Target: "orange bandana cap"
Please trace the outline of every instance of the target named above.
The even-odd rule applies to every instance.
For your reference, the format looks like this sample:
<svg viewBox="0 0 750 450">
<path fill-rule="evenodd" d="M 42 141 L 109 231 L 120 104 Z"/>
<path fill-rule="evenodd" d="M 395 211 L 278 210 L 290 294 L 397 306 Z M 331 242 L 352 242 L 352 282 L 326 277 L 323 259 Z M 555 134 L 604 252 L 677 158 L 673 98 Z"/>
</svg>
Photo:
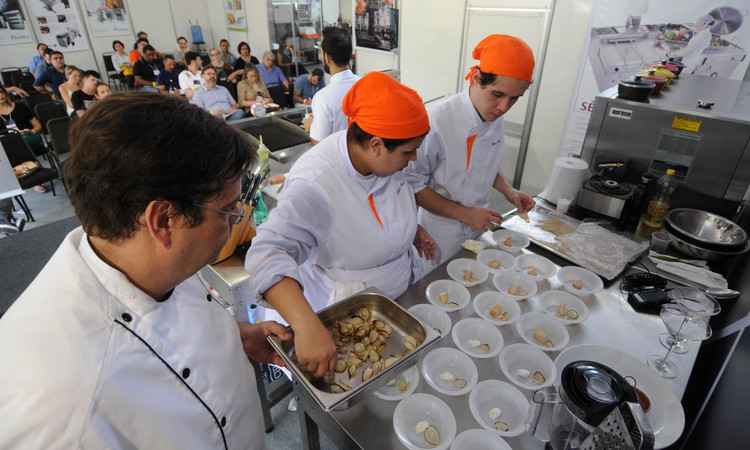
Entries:
<svg viewBox="0 0 750 450">
<path fill-rule="evenodd" d="M 535 63 L 533 53 L 529 46 L 522 40 L 513 36 L 497 34 L 493 34 L 486 37 L 475 46 L 472 55 L 473 59 L 480 60 L 479 65 L 472 66 L 465 79 L 470 80 L 478 70 L 487 73 L 531 82 Z"/>
<path fill-rule="evenodd" d="M 418 93 L 395 80 L 390 76 L 380 72 L 370 72 L 353 85 L 344 98 L 342 104 L 343 113 L 348 117 L 348 124 L 356 122 L 361 129 L 371 135 L 387 139 L 407 139 L 416 138 L 425 134 L 429 131 L 429 121 L 427 112 Z"/>
</svg>

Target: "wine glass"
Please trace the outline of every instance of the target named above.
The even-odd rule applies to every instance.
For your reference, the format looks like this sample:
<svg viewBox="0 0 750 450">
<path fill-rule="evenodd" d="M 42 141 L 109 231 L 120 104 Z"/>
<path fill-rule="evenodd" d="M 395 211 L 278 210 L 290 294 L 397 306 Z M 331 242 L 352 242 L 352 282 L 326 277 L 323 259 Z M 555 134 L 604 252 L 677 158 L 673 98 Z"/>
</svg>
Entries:
<svg viewBox="0 0 750 450">
<path fill-rule="evenodd" d="M 703 291 L 699 289 L 687 287 L 671 289 L 668 294 L 672 302 L 680 305 L 686 309 L 688 313 L 704 317 L 708 321 L 714 316 L 721 312 L 721 308 L 717 301 Z M 688 352 L 688 347 L 687 343 L 690 339 L 687 338 L 681 333 L 674 334 L 668 333 L 660 335 L 660 342 L 666 349 L 673 347 L 672 352 L 676 354 L 684 354 Z"/>
<path fill-rule="evenodd" d="M 707 339 L 711 336 L 711 329 L 708 323 L 708 318 L 704 316 L 693 314 L 680 304 L 668 303 L 662 306 L 660 313 L 661 318 L 671 335 L 676 336 L 680 336 L 687 340 L 700 341 Z M 648 365 L 655 369 L 662 377 L 670 379 L 677 377 L 679 372 L 676 366 L 669 358 L 673 351 L 676 344 L 676 340 L 668 349 L 665 355 L 655 354 L 649 356 L 648 361 Z"/>
</svg>

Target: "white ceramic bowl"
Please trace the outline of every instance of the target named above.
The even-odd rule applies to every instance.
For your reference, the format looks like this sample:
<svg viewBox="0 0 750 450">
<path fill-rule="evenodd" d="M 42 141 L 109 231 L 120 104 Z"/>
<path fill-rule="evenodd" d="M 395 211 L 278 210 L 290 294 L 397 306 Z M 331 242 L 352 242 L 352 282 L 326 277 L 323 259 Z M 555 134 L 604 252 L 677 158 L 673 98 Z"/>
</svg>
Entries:
<svg viewBox="0 0 750 450">
<path fill-rule="evenodd" d="M 603 289 L 603 283 L 600 277 L 591 271 L 575 266 L 568 266 L 558 269 L 557 277 L 564 289 L 574 295 L 581 297 L 585 297 L 593 294 Z M 572 285 L 577 281 L 583 282 L 583 286 L 579 289 Z"/>
<path fill-rule="evenodd" d="M 478 371 L 476 366 L 470 357 L 458 350 L 453 348 L 445 347 L 432 350 L 423 358 L 421 368 L 422 375 L 427 383 L 434 389 L 440 393 L 451 396 L 459 396 L 467 394 L 476 384 L 478 380 Z M 467 384 L 462 388 L 454 387 L 451 383 L 442 379 L 441 375 L 447 372 L 455 377 L 464 379 Z"/>
<path fill-rule="evenodd" d="M 540 295 L 533 298 L 530 302 L 535 311 L 546 313 L 557 320 L 566 325 L 570 325 L 579 324 L 585 321 L 589 315 L 589 310 L 585 303 L 579 298 L 567 292 L 559 290 L 552 290 L 544 292 Z M 578 314 L 578 318 L 573 320 L 558 315 L 559 307 L 564 304 L 569 309 L 575 310 Z"/>
<path fill-rule="evenodd" d="M 408 309 L 408 311 L 428 325 L 438 330 L 442 337 L 446 337 L 450 333 L 452 326 L 452 322 L 449 316 L 443 309 L 431 304 L 417 304 Z"/>
<path fill-rule="evenodd" d="M 454 344 L 462 351 L 472 357 L 482 359 L 496 357 L 500 352 L 504 344 L 503 337 L 497 327 L 485 320 L 478 318 L 465 318 L 456 323 L 451 333 Z M 488 353 L 481 352 L 478 348 L 472 347 L 470 341 L 475 340 L 483 344 L 488 344 L 490 348 Z"/>
<path fill-rule="evenodd" d="M 510 383 L 497 380 L 486 380 L 476 384 L 469 397 L 469 408 L 474 418 L 479 425 L 497 435 L 508 437 L 519 436 L 527 430 L 528 419 L 531 410 L 531 406 L 525 395 Z M 495 429 L 495 420 L 503 420 L 509 423 L 511 429 L 507 431 L 499 431 Z M 492 420 L 488 413 L 495 408 L 499 409 L 502 414 L 496 419 Z"/>
<path fill-rule="evenodd" d="M 418 386 L 420 381 L 420 377 L 418 367 L 415 365 L 392 378 L 392 380 L 398 381 L 399 378 L 404 378 L 408 384 L 406 391 L 402 393 L 398 388 L 398 384 L 389 385 L 387 384 L 373 392 L 375 396 L 383 400 L 390 401 L 399 401 L 414 393 Z"/>
<path fill-rule="evenodd" d="M 518 301 L 524 300 L 535 295 L 538 288 L 536 280 L 528 275 L 522 273 L 510 271 L 507 271 L 496 274 L 493 278 L 493 283 L 495 287 L 500 293 Z M 518 287 L 522 289 L 524 293 L 523 295 L 514 295 L 507 292 L 513 287 Z"/>
<path fill-rule="evenodd" d="M 416 393 L 402 400 L 396 407 L 393 414 L 393 427 L 400 441 L 410 450 L 421 450 L 429 448 L 433 450 L 445 450 L 449 448 L 456 434 L 457 428 L 455 417 L 447 404 L 433 395 Z M 422 421 L 426 421 L 436 427 L 440 434 L 441 442 L 437 447 L 431 447 L 425 442 L 423 436 L 416 432 L 416 424 Z"/>
<path fill-rule="evenodd" d="M 609 347 L 594 345 L 580 345 L 570 347 L 561 352 L 555 361 L 558 371 L 556 384 L 560 383 L 560 374 L 563 368 L 572 362 L 582 360 L 592 361 L 601 363 L 611 368 L 623 376 L 632 377 L 636 380 L 636 385 L 650 400 L 651 405 L 646 415 L 650 422 L 655 435 L 655 448 L 660 449 L 672 445 L 682 434 L 685 424 L 685 414 L 679 397 L 675 395 L 670 381 L 660 377 L 657 373 L 638 358 L 620 350 Z"/>
<path fill-rule="evenodd" d="M 477 429 L 471 429 L 460 433 L 454 440 L 450 450 L 513 450 L 507 442 L 495 433 L 487 430 Z"/>
<path fill-rule="evenodd" d="M 567 328 L 561 322 L 547 314 L 539 312 L 532 312 L 522 315 L 515 325 L 517 332 L 526 343 L 544 351 L 561 351 L 569 342 L 570 337 Z M 534 338 L 534 334 L 536 330 L 542 330 L 546 336 L 552 343 L 552 347 L 546 347 L 537 342 Z"/>
<path fill-rule="evenodd" d="M 426 291 L 426 295 L 429 302 L 439 308 L 445 311 L 450 312 L 458 311 L 464 308 L 470 303 L 471 295 L 466 287 L 456 281 L 448 280 L 436 280 L 428 285 Z M 439 297 L 441 293 L 448 293 L 449 302 L 456 302 L 459 306 L 454 306 L 442 303 Z"/>
<path fill-rule="evenodd" d="M 507 379 L 517 386 L 523 389 L 533 391 L 550 386 L 554 383 L 557 377 L 557 370 L 553 361 L 546 353 L 533 346 L 521 343 L 517 343 L 505 347 L 501 352 L 499 356 L 499 364 L 502 372 Z M 538 370 L 544 374 L 545 382 L 540 385 L 530 379 L 519 376 L 518 370 L 527 370 L 532 373 Z"/>
<path fill-rule="evenodd" d="M 470 287 L 478 285 L 486 281 L 489 274 L 489 268 L 485 265 L 480 263 L 476 260 L 465 258 L 458 258 L 448 263 L 447 268 L 448 275 L 457 282 L 467 287 Z M 474 281 L 464 281 L 464 271 L 471 271 L 474 276 Z"/>
<path fill-rule="evenodd" d="M 492 323 L 497 326 L 501 326 L 514 323 L 521 317 L 521 310 L 517 301 L 507 296 L 495 291 L 485 291 L 476 296 L 473 301 L 473 308 L 479 317 Z M 492 317 L 489 312 L 494 306 L 499 304 L 503 311 L 508 313 L 508 321 L 497 320 Z"/>
<path fill-rule="evenodd" d="M 498 247 L 502 250 L 507 251 L 512 253 L 516 253 L 529 246 L 530 242 L 528 237 L 515 231 L 500 229 L 502 230 L 495 231 L 492 236 Z M 511 238 L 512 244 L 511 246 L 504 245 L 507 238 Z"/>
<path fill-rule="evenodd" d="M 515 260 L 515 269 L 520 272 L 530 276 L 539 282 L 552 277 L 557 271 L 557 266 L 548 259 L 542 256 L 534 254 L 521 254 Z M 537 273 L 535 274 L 529 272 L 530 268 L 536 269 Z"/>
<path fill-rule="evenodd" d="M 497 273 L 508 270 L 512 270 L 515 266 L 515 259 L 513 255 L 507 252 L 495 249 L 486 249 L 477 254 L 477 261 L 486 266 L 490 273 Z M 499 261 L 502 266 L 496 269 L 489 266 L 490 261 Z"/>
</svg>

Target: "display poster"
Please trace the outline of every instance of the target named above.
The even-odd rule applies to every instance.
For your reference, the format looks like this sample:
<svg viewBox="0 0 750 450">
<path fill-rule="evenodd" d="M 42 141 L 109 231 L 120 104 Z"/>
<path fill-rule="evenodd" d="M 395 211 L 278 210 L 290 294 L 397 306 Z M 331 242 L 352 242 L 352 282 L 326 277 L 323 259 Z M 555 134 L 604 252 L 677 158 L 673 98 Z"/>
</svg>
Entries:
<svg viewBox="0 0 750 450">
<path fill-rule="evenodd" d="M 560 151 L 562 155 L 580 153 L 596 95 L 626 79 L 631 79 L 648 66 L 671 57 L 680 57 L 686 66 L 682 73 L 727 79 L 742 80 L 748 70 L 750 41 L 750 3 L 746 0 L 599 0 L 594 2 L 585 52 Z"/>
<path fill-rule="evenodd" d="M 31 29 L 20 5 L 20 0 L 0 0 L 0 45 L 7 45 L 24 44 L 33 42 L 33 38 Z"/>
<path fill-rule="evenodd" d="M 396 0 L 356 0 L 355 7 L 355 22 L 356 46 L 388 51 L 398 48 L 398 25 L 399 19 L 398 8 Z"/>
<path fill-rule="evenodd" d="M 224 5 L 226 25 L 229 30 L 243 31 L 247 31 L 247 22 L 246 13 L 243 7 L 242 0 L 224 0 Z"/>
<path fill-rule="evenodd" d="M 90 30 L 93 36 L 99 37 L 103 37 L 123 35 L 131 35 L 129 18 L 124 0 L 84 0 L 85 13 L 87 17 Z"/>
<path fill-rule="evenodd" d="M 27 11 L 38 32 L 39 42 L 47 44 L 49 48 L 65 52 L 88 50 L 89 44 L 81 18 L 75 4 L 75 0 L 26 0 Z"/>
</svg>

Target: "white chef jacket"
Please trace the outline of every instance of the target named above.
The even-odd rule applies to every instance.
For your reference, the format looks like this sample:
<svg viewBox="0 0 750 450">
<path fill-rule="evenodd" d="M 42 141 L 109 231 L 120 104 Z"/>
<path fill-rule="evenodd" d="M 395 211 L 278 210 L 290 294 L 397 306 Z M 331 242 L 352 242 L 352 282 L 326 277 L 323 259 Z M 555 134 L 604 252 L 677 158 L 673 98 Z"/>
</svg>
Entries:
<svg viewBox="0 0 750 450">
<path fill-rule="evenodd" d="M 394 299 L 404 292 L 412 279 L 413 252 L 412 247 L 417 225 L 417 210 L 413 191 L 401 172 L 385 177 L 361 175 L 352 165 L 346 146 L 346 131 L 340 131 L 326 138 L 300 158 L 292 168 L 281 192 L 278 205 L 271 213 L 267 222 L 259 227 L 246 258 L 245 266 L 253 281 L 253 294 L 260 300 L 264 292 L 285 277 L 293 278 L 303 286 L 305 296 L 316 311 L 361 289 L 375 287 Z"/>
<path fill-rule="evenodd" d="M 420 149 L 417 160 L 410 163 L 405 172 L 416 193 L 428 186 L 448 199 L 468 207 L 488 207 L 490 194 L 496 175 L 500 174 L 503 157 L 503 117 L 491 122 L 483 121 L 472 104 L 467 90 L 427 106 L 431 128 Z M 433 214 L 423 208 L 419 208 L 419 222 L 436 241 L 439 247 L 441 261 L 445 261 L 456 253 L 464 240 L 476 238 L 480 233 L 458 221 Z"/>
<path fill-rule="evenodd" d="M 179 74 L 178 79 L 181 94 L 186 94 L 187 91 L 192 89 L 194 91 L 201 87 L 205 87 L 205 83 L 202 77 L 202 71 L 198 71 L 198 73 L 194 74 L 188 70 L 184 70 Z"/>
<path fill-rule="evenodd" d="M 350 89 L 360 78 L 350 70 L 345 70 L 332 76 L 326 86 L 315 94 L 313 97 L 311 105 L 313 117 L 309 134 L 311 138 L 317 141 L 321 141 L 328 136 L 335 132 L 339 131 L 346 130 L 348 125 L 347 118 L 342 111 L 342 102 L 344 97 Z"/>
<path fill-rule="evenodd" d="M 78 228 L 69 234 L 41 272 L 0 321 L 0 448 L 28 449 L 222 449 L 226 448 L 242 450 L 265 448 L 259 401 L 252 368 L 243 352 L 237 325 L 231 316 L 219 305 L 206 299 L 205 290 L 194 277 L 180 284 L 166 301 L 156 302 L 135 286 L 120 272 L 104 262 L 94 253 L 82 229 Z"/>
</svg>

